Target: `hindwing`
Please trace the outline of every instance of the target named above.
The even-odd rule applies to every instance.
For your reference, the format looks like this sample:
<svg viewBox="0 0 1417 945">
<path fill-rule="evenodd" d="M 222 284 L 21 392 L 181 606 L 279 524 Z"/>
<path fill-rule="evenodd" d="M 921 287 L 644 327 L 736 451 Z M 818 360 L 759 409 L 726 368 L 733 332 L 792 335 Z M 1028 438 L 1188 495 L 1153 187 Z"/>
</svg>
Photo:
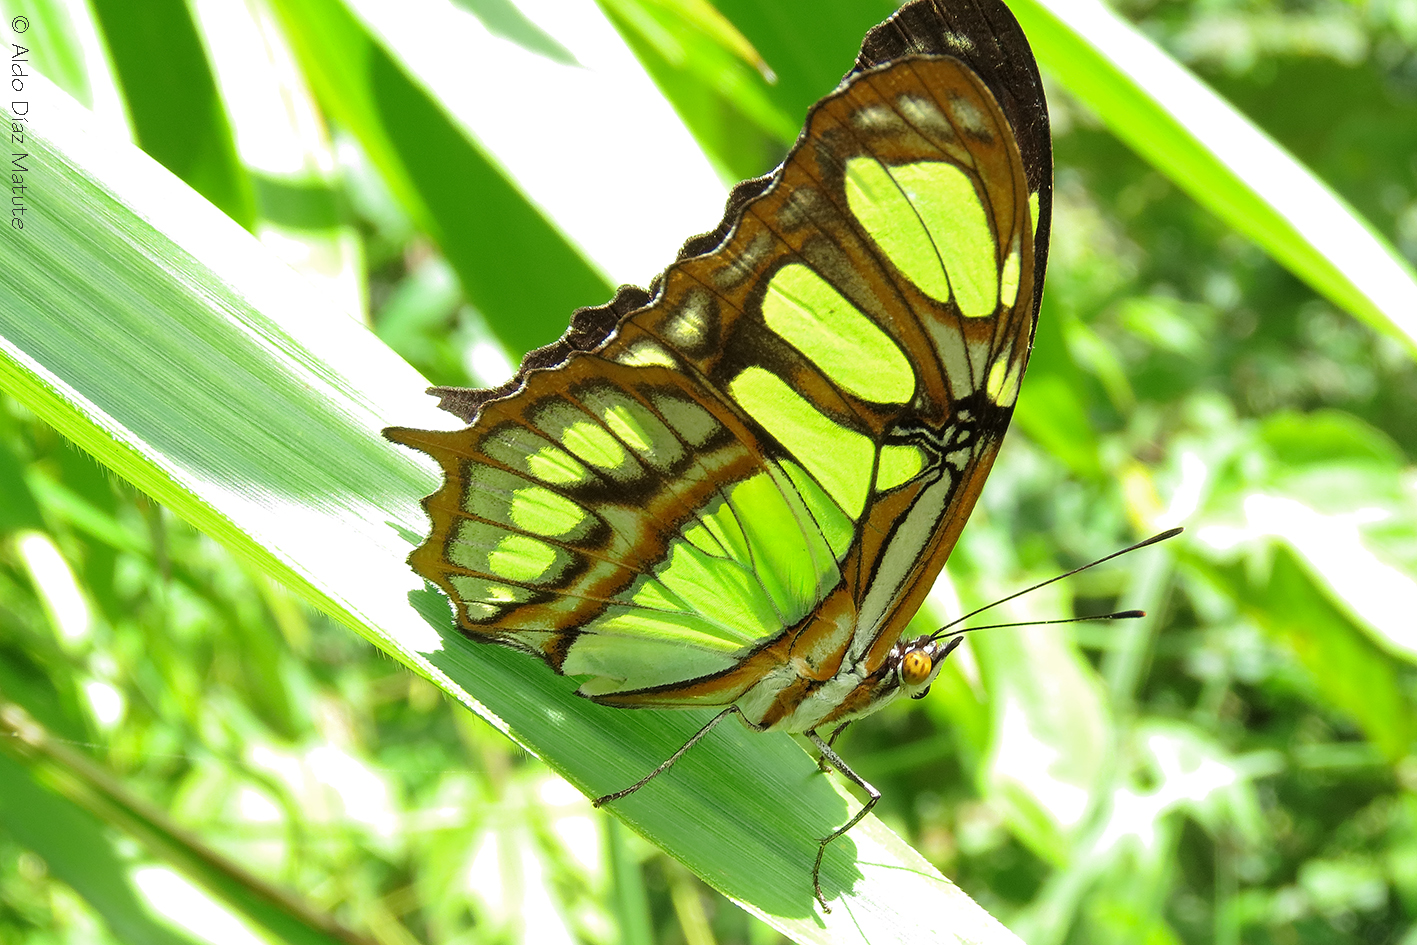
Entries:
<svg viewBox="0 0 1417 945">
<path fill-rule="evenodd" d="M 648 293 L 626 288 L 609 306 L 579 311 L 565 339 L 528 356 L 518 377 L 495 391 L 442 391 L 445 405 L 472 424 L 456 433 L 391 428 L 389 438 L 428 452 L 442 467 L 445 483 L 425 501 L 434 529 L 409 562 L 448 594 L 466 634 L 533 652 L 562 673 L 590 676 L 582 692 L 610 704 L 741 704 L 758 724 L 810 727 L 801 707 L 846 665 L 878 666 L 945 562 L 982 486 L 1006 428 L 1029 352 L 1042 287 L 1052 165 L 1036 71 L 988 54 L 1022 41 L 1013 22 L 975 37 L 921 20 L 919 3 L 868 36 L 858 68 L 811 112 L 804 133 L 777 172 L 736 188 L 720 228 L 690 242 Z"/>
</svg>

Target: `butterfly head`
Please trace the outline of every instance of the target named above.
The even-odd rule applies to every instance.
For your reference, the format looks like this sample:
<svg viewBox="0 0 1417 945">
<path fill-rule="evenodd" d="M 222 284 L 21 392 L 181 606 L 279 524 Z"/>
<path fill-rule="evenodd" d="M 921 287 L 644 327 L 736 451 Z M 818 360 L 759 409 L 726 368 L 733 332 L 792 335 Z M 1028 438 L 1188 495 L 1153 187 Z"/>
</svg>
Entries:
<svg viewBox="0 0 1417 945">
<path fill-rule="evenodd" d="M 934 639 L 927 635 L 911 640 L 898 642 L 889 660 L 893 664 L 898 687 L 902 693 L 916 699 L 923 698 L 940 671 L 948 655 L 962 642 L 962 638 Z"/>
</svg>

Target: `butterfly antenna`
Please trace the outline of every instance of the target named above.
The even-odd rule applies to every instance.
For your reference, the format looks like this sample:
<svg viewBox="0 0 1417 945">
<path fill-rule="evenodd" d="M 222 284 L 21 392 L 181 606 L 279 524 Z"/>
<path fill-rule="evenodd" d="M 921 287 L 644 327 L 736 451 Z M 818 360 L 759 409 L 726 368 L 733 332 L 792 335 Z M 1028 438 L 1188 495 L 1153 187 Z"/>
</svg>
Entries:
<svg viewBox="0 0 1417 945">
<path fill-rule="evenodd" d="M 1104 614 L 1043 620 L 1012 622 L 963 628 L 947 633 L 937 632 L 930 639 L 948 639 L 960 636 L 966 633 L 980 630 L 1049 625 L 1093 621 L 1141 618 L 1147 616 L 1145 611 L 1135 609 Z"/>
<path fill-rule="evenodd" d="M 975 610 L 951 621 L 931 635 L 931 639 L 940 639 L 964 632 L 946 633 L 953 627 L 979 614 L 1012 600 L 1126 554 L 1172 538 L 1184 531 L 1183 527 L 1174 527 L 1120 550 L 1064 573 L 1030 586 Z M 1125 611 L 1117 613 L 1096 616 L 1043 621 L 1033 621 L 1017 624 L 1001 624 L 988 627 L 974 627 L 967 630 L 999 628 L 1011 626 L 1040 625 L 1102 619 L 1131 619 L 1145 615 L 1140 611 Z"/>
</svg>

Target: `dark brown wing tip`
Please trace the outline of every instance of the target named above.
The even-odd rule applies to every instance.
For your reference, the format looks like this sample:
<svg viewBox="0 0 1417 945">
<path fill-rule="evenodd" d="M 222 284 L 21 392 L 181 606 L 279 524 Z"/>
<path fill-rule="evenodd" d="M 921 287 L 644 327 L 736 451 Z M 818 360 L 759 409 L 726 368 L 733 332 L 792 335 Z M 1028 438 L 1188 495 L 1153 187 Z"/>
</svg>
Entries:
<svg viewBox="0 0 1417 945">
<path fill-rule="evenodd" d="M 866 35 L 853 73 L 909 54 L 948 55 L 965 62 L 985 83 L 1007 117 L 1020 150 L 1030 190 L 1039 196 L 1034 241 L 1035 250 L 1034 311 L 1040 309 L 1051 228 L 1053 177 L 1052 143 L 1046 98 L 1033 53 L 1022 28 L 1004 0 L 912 0 Z"/>
<path fill-rule="evenodd" d="M 438 408 L 453 414 L 467 423 L 471 423 L 484 403 L 501 393 L 501 388 L 489 389 L 461 388 L 446 386 L 435 386 L 427 389 L 426 393 L 439 398 Z"/>
</svg>

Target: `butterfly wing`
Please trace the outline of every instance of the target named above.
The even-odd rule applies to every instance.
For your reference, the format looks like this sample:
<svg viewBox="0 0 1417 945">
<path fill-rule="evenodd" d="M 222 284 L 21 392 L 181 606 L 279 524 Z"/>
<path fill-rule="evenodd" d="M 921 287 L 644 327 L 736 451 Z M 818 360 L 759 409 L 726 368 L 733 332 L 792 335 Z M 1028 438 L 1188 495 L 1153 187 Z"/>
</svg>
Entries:
<svg viewBox="0 0 1417 945">
<path fill-rule="evenodd" d="M 444 485 L 425 501 L 434 531 L 409 561 L 454 600 L 459 626 L 472 636 L 534 652 L 562 673 L 590 676 L 581 692 L 616 705 L 740 704 L 758 724 L 806 728 L 831 711 L 847 670 L 878 666 L 943 565 L 978 495 L 1005 430 L 1028 355 L 1040 294 L 1049 180 L 1030 170 L 1014 121 L 979 72 L 962 58 L 920 48 L 923 34 L 959 52 L 970 38 L 916 22 L 917 3 L 875 31 L 887 62 L 863 65 L 812 110 L 804 135 L 774 175 L 738 186 L 719 229 L 689 242 L 648 294 L 625 289 L 609 307 L 581 311 L 564 339 L 529 356 L 517 378 L 494 392 L 445 392 L 444 404 L 473 423 L 454 433 L 391 429 L 390 438 L 430 453 L 444 469 Z"/>
</svg>

